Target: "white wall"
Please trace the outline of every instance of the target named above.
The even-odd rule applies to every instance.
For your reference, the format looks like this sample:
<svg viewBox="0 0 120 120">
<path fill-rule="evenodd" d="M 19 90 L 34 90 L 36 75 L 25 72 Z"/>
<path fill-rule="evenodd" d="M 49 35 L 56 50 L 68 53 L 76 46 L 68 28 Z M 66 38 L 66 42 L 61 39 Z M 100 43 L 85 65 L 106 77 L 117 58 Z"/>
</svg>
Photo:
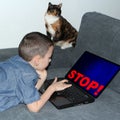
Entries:
<svg viewBox="0 0 120 120">
<path fill-rule="evenodd" d="M 5 48 L 17 47 L 19 43 L 25 34 L 29 33 L 27 32 L 37 31 L 41 32 L 45 34 L 44 19 L 44 15 L 47 9 L 48 3 L 50 2 L 56 4 L 60 3 L 61 2 L 63 3 L 62 10 L 62 14 L 78 31 L 80 24 L 81 18 L 82 16 L 85 12 L 94 11 L 100 12 L 113 17 L 120 19 L 120 12 L 119 14 L 120 9 L 119 4 L 120 6 L 120 0 L 0 0 L 0 45 L 0 49 Z"/>
</svg>

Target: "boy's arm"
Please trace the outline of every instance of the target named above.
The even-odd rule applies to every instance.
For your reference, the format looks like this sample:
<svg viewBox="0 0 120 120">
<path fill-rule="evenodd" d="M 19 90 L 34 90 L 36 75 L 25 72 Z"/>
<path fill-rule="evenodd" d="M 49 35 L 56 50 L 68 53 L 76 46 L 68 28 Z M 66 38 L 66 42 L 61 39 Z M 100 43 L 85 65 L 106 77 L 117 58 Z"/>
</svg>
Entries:
<svg viewBox="0 0 120 120">
<path fill-rule="evenodd" d="M 67 80 L 62 80 L 64 81 L 57 82 L 57 78 L 56 78 L 53 83 L 53 84 L 50 85 L 47 89 L 41 96 L 41 98 L 37 101 L 34 102 L 30 104 L 27 104 L 28 109 L 33 112 L 38 112 L 44 105 L 55 91 L 58 91 L 63 90 L 71 86 L 71 84 L 66 84 Z"/>
</svg>

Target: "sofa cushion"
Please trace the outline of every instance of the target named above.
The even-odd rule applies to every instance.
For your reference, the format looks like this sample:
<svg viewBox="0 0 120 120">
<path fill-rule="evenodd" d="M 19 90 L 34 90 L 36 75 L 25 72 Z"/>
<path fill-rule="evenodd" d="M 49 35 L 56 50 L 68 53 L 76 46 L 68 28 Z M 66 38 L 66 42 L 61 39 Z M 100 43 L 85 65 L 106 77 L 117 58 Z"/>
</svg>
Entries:
<svg viewBox="0 0 120 120">
<path fill-rule="evenodd" d="M 120 96 L 119 94 L 115 92 L 110 89 L 106 89 L 104 93 L 97 99 L 96 100 L 94 103 L 72 107 L 65 109 L 59 110 L 54 107 L 50 102 L 47 102 L 47 103 L 42 110 L 38 113 L 33 113 L 29 112 L 25 106 L 26 105 L 19 105 L 8 110 L 0 113 L 0 118 L 3 120 L 68 120 L 66 119 L 73 120 L 119 120 L 120 116 L 120 111 L 119 113 L 120 107 Z"/>
</svg>

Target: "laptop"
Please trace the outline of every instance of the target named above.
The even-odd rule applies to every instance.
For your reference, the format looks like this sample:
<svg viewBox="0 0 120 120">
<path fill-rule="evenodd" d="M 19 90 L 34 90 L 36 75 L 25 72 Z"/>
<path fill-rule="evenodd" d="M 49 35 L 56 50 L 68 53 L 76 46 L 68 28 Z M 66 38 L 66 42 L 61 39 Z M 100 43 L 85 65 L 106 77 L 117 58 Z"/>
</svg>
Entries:
<svg viewBox="0 0 120 120">
<path fill-rule="evenodd" d="M 72 84 L 72 87 L 66 89 L 62 91 L 55 92 L 51 97 L 49 100 L 57 109 L 61 109 L 70 107 L 81 104 L 86 104 L 94 102 L 96 98 L 100 97 L 99 96 L 105 89 L 120 69 L 120 66 L 117 64 L 107 60 L 101 57 L 87 51 L 85 51 L 73 66 L 68 72 L 65 76 L 64 78 L 58 78 L 58 80 L 68 79 L 68 83 Z M 41 93 L 45 93 L 44 92 L 47 88 L 53 81 L 55 79 L 50 79 L 52 80 L 46 80 L 44 84 L 40 90 Z"/>
</svg>

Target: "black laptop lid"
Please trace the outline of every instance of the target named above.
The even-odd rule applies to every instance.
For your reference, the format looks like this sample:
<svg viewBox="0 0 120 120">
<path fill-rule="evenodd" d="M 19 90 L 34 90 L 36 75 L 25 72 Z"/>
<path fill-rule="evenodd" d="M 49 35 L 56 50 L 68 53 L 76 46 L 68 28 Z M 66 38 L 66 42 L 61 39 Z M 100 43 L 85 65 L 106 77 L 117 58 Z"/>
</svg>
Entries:
<svg viewBox="0 0 120 120">
<path fill-rule="evenodd" d="M 120 66 L 103 58 L 86 51 L 79 59 L 71 69 L 66 75 L 65 78 L 73 82 L 78 85 L 78 86 L 86 91 L 91 95 L 96 98 L 98 97 L 110 82 L 115 75 L 116 75 L 120 68 Z"/>
</svg>

